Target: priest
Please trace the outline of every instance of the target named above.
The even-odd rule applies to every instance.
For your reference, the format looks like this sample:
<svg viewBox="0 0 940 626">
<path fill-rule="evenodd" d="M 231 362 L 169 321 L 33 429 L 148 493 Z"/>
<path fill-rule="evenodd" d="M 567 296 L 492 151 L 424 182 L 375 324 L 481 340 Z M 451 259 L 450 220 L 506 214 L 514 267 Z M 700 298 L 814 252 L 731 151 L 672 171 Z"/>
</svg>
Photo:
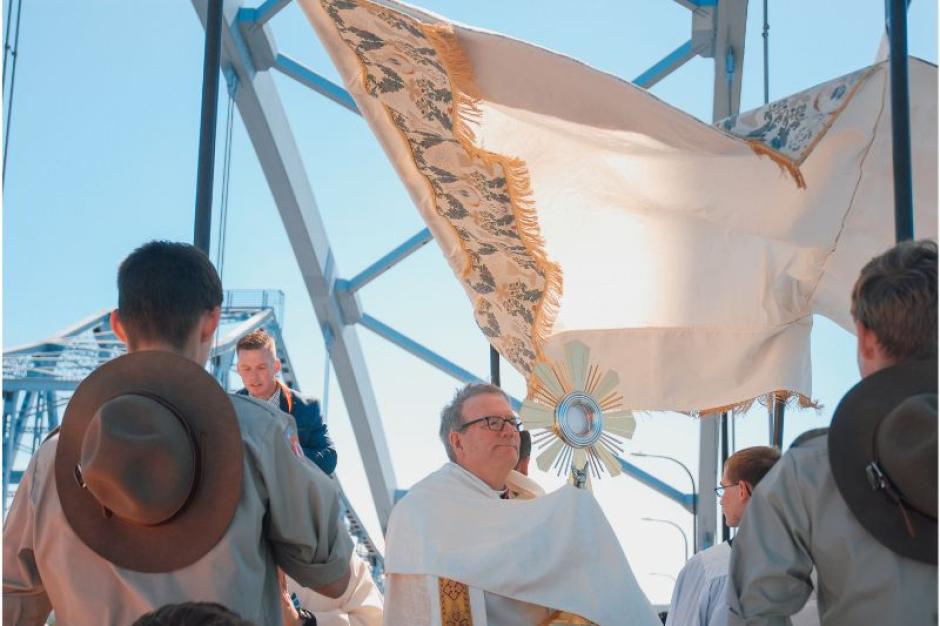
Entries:
<svg viewBox="0 0 940 626">
<path fill-rule="evenodd" d="M 440 435 L 450 462 L 417 483 L 393 510 L 386 538 L 387 592 L 385 602 L 385 624 L 471 624 L 475 626 L 510 624 L 581 624 L 654 626 L 660 622 L 636 582 L 617 539 L 592 494 L 568 485 L 550 494 L 532 498 L 508 498 L 510 475 L 519 458 L 519 420 L 513 413 L 507 396 L 496 386 L 472 383 L 460 390 L 441 414 Z"/>
</svg>

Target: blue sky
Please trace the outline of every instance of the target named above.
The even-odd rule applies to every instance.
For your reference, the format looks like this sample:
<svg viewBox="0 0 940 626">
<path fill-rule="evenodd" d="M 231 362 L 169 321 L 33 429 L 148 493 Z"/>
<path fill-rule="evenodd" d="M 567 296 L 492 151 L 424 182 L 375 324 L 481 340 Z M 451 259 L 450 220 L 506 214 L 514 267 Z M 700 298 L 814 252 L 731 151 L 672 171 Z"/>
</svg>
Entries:
<svg viewBox="0 0 940 626">
<path fill-rule="evenodd" d="M 39 340 L 86 316 L 116 304 L 115 271 L 122 258 L 137 245 L 154 238 L 192 240 L 192 230 L 204 34 L 190 3 L 184 0 L 96 0 L 80 3 L 34 0 L 24 3 L 8 167 L 3 193 L 3 347 Z M 275 76 L 337 258 L 340 276 L 350 277 L 423 227 L 410 199 L 362 120 L 282 76 Z M 630 80 L 690 37 L 690 13 L 671 0 L 569 2 L 524 0 L 463 2 L 428 0 L 419 5 L 465 24 L 498 31 L 562 52 Z M 240 121 L 236 118 L 223 281 L 227 288 L 276 288 L 286 292 L 285 336 L 304 391 L 321 396 L 324 354 L 318 326 L 279 216 Z M 773 100 L 865 66 L 874 60 L 883 28 L 883 2 L 772 0 L 770 4 L 770 93 Z M 473 321 L 466 298 L 433 243 L 360 292 L 366 311 L 483 377 L 488 371 L 488 348 Z M 435 435 L 437 414 L 457 383 L 366 331 L 359 330 L 400 486 L 405 488 L 445 460 Z M 640 516 L 666 517 L 689 527 L 689 519 L 677 506 L 624 477 L 599 484 L 596 491 L 625 547 L 641 585 L 655 602 L 667 602 L 672 582 L 654 572 L 674 576 L 681 565 L 681 543 L 674 529 L 641 522 Z M 814 395 L 825 405 L 821 411 L 789 412 L 786 439 L 828 421 L 839 397 L 857 380 L 852 337 L 823 318 L 816 318 L 813 343 Z M 685 415 L 657 414 L 643 420 L 630 449 L 675 455 L 691 466 L 697 464 L 697 425 Z M 362 470 L 336 381 L 330 392 L 329 423 L 340 452 L 339 474 L 373 533 L 377 534 Z M 712 61 L 696 58 L 652 90 L 660 99 L 710 122 Z M 336 81 L 337 75 L 300 10 L 291 5 L 272 21 L 279 49 Z M 761 1 L 750 5 L 741 110 L 762 104 Z M 937 3 L 913 0 L 910 21 L 910 53 L 937 63 Z M 766 442 L 768 424 L 758 409 L 736 423 L 737 447 Z M 641 465 L 681 489 L 687 480 L 679 469 L 650 460 Z M 522 380 L 503 367 L 507 388 L 519 397 L 524 393 Z M 220 101 L 219 156 L 226 102 Z M 551 486 L 555 478 L 536 476 Z"/>
</svg>

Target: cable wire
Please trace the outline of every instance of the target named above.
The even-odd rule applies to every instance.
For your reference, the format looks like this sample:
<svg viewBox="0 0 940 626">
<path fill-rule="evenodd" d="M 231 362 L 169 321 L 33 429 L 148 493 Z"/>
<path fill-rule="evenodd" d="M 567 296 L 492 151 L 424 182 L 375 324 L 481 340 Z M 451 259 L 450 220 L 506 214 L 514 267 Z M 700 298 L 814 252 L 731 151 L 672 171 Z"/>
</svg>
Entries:
<svg viewBox="0 0 940 626">
<path fill-rule="evenodd" d="M 329 405 L 329 390 L 331 367 L 331 363 L 329 347 L 327 345 L 325 352 L 324 374 L 323 391 L 321 405 L 321 414 L 324 425 L 325 423 L 326 425 Z"/>
<path fill-rule="evenodd" d="M 2 77 L 4 87 L 6 84 L 7 57 L 10 50 L 9 42 L 10 34 L 10 28 L 12 21 L 11 17 L 13 8 L 12 4 L 13 0 L 8 0 L 6 4 L 7 6 L 5 13 L 6 15 L 6 25 L 4 39 L 4 52 Z"/>
<path fill-rule="evenodd" d="M 16 24 L 14 30 L 14 42 L 11 49 L 9 45 L 8 38 L 5 42 L 3 75 L 5 87 L 6 63 L 6 59 L 8 50 L 11 57 L 10 82 L 7 99 L 7 112 L 6 121 L 4 127 L 4 136 L 2 166 L 2 171 L 0 175 L 5 183 L 9 141 L 14 99 L 14 92 L 16 68 L 18 55 L 18 44 L 19 38 L 22 0 L 17 0 L 17 9 Z"/>
<path fill-rule="evenodd" d="M 220 204 L 220 210 L 216 265 L 221 280 L 223 276 L 224 268 L 226 242 L 228 209 L 231 168 L 232 142 L 234 114 L 234 97 L 230 93 L 226 113 L 226 126 L 224 144 L 222 182 Z"/>
<path fill-rule="evenodd" d="M 230 181 L 235 93 L 237 89 L 237 83 L 229 82 L 228 99 L 226 110 L 226 121 L 222 165 L 222 178 L 219 208 L 219 222 L 217 239 L 216 264 L 217 271 L 221 282 L 223 278 L 226 242 L 228 207 Z M 215 365 L 217 377 L 221 378 L 223 373 L 219 371 L 221 367 L 221 356 L 217 356 L 218 361 Z M 221 328 L 221 324 L 216 328 L 214 343 L 218 344 Z"/>
<path fill-rule="evenodd" d="M 768 0 L 763 0 L 763 32 L 762 30 L 763 43 L 764 95 L 764 104 L 769 104 L 769 33 L 768 10 Z"/>
</svg>

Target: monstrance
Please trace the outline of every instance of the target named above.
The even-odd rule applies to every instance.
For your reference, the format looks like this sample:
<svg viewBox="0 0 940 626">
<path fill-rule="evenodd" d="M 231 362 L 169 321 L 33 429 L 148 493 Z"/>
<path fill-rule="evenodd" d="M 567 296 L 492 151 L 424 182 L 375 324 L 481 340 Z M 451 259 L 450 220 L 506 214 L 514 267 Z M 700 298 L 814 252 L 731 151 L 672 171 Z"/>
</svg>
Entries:
<svg viewBox="0 0 940 626">
<path fill-rule="evenodd" d="M 533 444 L 542 449 L 536 459 L 537 466 L 544 471 L 555 471 L 560 475 L 568 471 L 570 482 L 579 488 L 589 488 L 591 475 L 599 479 L 604 471 L 615 477 L 622 472 L 616 455 L 623 453 L 623 439 L 631 438 L 635 429 L 636 421 L 632 410 L 623 409 L 623 397 L 616 391 L 619 381 L 618 374 L 612 370 L 602 372 L 598 366 L 590 363 L 590 349 L 581 341 L 571 341 L 565 344 L 565 360 L 561 363 L 540 362 L 535 366 L 530 385 L 529 398 L 524 401 L 519 414 L 527 429 L 533 431 Z"/>
</svg>

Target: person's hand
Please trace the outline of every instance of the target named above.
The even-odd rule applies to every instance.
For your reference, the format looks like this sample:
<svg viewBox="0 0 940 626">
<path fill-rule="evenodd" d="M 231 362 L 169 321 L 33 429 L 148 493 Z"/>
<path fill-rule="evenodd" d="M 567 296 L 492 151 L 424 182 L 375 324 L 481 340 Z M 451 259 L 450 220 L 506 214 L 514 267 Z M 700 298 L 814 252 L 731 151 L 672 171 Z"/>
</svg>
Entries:
<svg viewBox="0 0 940 626">
<path fill-rule="evenodd" d="M 283 621 L 286 626 L 303 626 L 304 622 L 295 608 L 290 593 L 287 588 L 286 578 L 282 570 L 278 569 L 278 579 L 281 598 L 281 605 Z"/>
</svg>

